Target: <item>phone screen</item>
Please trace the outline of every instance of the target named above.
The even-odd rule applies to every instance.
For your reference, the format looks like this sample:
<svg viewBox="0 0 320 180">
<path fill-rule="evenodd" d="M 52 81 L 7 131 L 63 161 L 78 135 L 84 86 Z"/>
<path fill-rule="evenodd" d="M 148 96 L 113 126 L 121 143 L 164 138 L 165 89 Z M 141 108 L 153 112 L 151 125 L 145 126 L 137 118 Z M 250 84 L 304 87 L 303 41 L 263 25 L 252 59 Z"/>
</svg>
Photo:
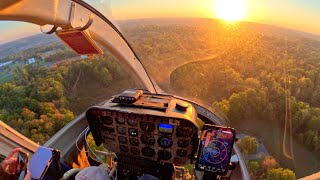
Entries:
<svg viewBox="0 0 320 180">
<path fill-rule="evenodd" d="M 19 151 L 17 156 L 16 173 L 16 179 L 21 180 L 23 180 L 25 176 L 27 174 L 28 160 L 29 158 L 28 154 L 27 154 L 23 152 Z"/>
<path fill-rule="evenodd" d="M 207 172 L 210 172 L 218 175 L 222 175 L 227 173 L 232 151 L 234 141 L 235 137 L 235 130 L 231 128 L 209 125 L 205 125 L 201 135 L 200 144 L 200 148 L 198 154 L 198 158 L 196 164 L 196 169 Z"/>
</svg>

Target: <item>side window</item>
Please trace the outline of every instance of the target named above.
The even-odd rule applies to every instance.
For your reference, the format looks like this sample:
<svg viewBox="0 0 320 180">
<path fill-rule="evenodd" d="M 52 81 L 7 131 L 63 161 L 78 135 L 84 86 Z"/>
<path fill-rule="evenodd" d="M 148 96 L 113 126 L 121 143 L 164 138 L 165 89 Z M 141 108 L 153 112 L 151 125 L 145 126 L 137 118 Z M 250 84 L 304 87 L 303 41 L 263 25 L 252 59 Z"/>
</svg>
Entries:
<svg viewBox="0 0 320 180">
<path fill-rule="evenodd" d="M 39 27 L 36 27 L 39 31 L 31 32 L 26 35 L 16 27 L 20 27 L 17 22 L 0 22 L 7 28 L 6 32 L 2 32 L 2 40 L 6 42 L 0 45 L 0 119 L 27 137 L 39 144 L 43 144 L 52 136 L 76 116 L 84 111 L 90 106 L 108 99 L 113 95 L 121 92 L 129 88 L 140 88 L 120 62 L 108 52 L 106 51 L 101 55 L 92 57 L 80 56 L 68 47 L 55 35 L 40 34 Z M 22 28 L 26 30 L 34 29 L 36 25 L 24 24 Z"/>
</svg>

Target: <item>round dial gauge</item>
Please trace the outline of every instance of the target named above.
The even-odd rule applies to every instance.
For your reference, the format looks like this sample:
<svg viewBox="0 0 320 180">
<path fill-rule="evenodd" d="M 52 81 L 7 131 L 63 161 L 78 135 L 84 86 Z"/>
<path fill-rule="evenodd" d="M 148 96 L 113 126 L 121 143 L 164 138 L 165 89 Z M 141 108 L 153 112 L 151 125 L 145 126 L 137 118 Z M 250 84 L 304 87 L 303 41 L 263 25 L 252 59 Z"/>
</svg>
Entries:
<svg viewBox="0 0 320 180">
<path fill-rule="evenodd" d="M 129 128 L 128 132 L 130 136 L 137 137 L 138 135 L 138 130 L 133 128 Z"/>
<path fill-rule="evenodd" d="M 171 152 L 170 152 L 166 150 L 159 150 L 157 154 L 160 159 L 165 160 L 169 160 L 173 157 L 172 156 Z"/>
<path fill-rule="evenodd" d="M 155 153 L 154 149 L 153 149 L 149 147 L 143 147 L 142 150 L 142 154 L 147 157 L 151 157 L 155 156 L 156 153 Z"/>
<path fill-rule="evenodd" d="M 126 133 L 126 128 L 121 126 L 118 126 L 117 128 L 117 132 L 120 134 L 125 135 Z"/>
<path fill-rule="evenodd" d="M 158 140 L 158 144 L 162 147 L 165 148 L 168 148 L 172 146 L 173 144 L 172 139 L 168 137 L 162 136 L 164 137 L 160 137 Z"/>
<path fill-rule="evenodd" d="M 120 151 L 123 152 L 128 152 L 129 150 L 128 146 L 122 145 L 120 145 Z"/>
<path fill-rule="evenodd" d="M 102 116 L 101 119 L 102 123 L 106 125 L 112 125 L 113 123 L 113 119 L 111 117 L 107 116 Z"/>
<path fill-rule="evenodd" d="M 193 128 L 190 126 L 179 126 L 177 129 L 177 136 L 180 137 L 190 137 L 193 133 Z"/>
<path fill-rule="evenodd" d="M 145 135 L 144 133 L 141 137 L 142 144 L 143 143 L 147 145 L 154 145 L 155 141 L 155 139 L 153 135 L 145 133 Z"/>
<path fill-rule="evenodd" d="M 139 146 L 139 142 L 138 139 L 134 138 L 130 138 L 130 140 L 129 141 L 132 146 Z"/>
<path fill-rule="evenodd" d="M 150 122 L 140 122 L 140 126 L 142 131 L 149 132 L 153 132 L 155 129 L 155 124 L 154 124 Z"/>
<path fill-rule="evenodd" d="M 186 157 L 187 155 L 187 150 L 182 149 L 178 149 L 176 154 L 180 157 Z"/>
<path fill-rule="evenodd" d="M 123 144 L 127 144 L 127 137 L 121 136 L 119 136 L 118 139 L 119 143 Z"/>
<path fill-rule="evenodd" d="M 128 119 L 128 125 L 133 126 L 137 126 L 138 122 L 138 120 L 136 119 Z"/>
<path fill-rule="evenodd" d="M 125 123 L 125 119 L 121 117 L 117 118 L 115 118 L 115 119 L 118 125 L 119 124 L 124 124 Z"/>
<path fill-rule="evenodd" d="M 139 149 L 135 147 L 131 147 L 130 150 L 131 153 L 135 155 L 140 155 L 140 150 Z"/>
<path fill-rule="evenodd" d="M 179 139 L 178 142 L 178 147 L 184 148 L 188 146 L 189 144 L 189 140 L 187 139 Z"/>
</svg>

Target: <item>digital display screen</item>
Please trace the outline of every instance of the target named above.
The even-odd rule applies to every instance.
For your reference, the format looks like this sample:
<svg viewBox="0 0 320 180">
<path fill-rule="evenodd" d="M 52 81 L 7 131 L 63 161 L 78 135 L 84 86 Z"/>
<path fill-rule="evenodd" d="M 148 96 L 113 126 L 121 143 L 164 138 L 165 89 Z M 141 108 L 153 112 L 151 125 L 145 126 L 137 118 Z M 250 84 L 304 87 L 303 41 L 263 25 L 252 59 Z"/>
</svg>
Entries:
<svg viewBox="0 0 320 180">
<path fill-rule="evenodd" d="M 197 164 L 197 169 L 208 172 L 211 172 L 217 174 L 226 174 L 228 170 L 228 166 L 231 156 L 234 139 L 234 135 L 232 131 L 224 128 L 219 128 L 215 129 L 207 129 L 202 132 L 200 146 L 199 154 Z"/>
<path fill-rule="evenodd" d="M 159 131 L 159 132 L 166 133 L 172 133 L 173 131 L 173 125 L 167 124 L 159 124 L 159 129 L 158 127 Z"/>
<path fill-rule="evenodd" d="M 16 179 L 21 180 L 23 180 L 27 172 L 28 160 L 28 155 L 26 153 L 22 152 L 19 151 L 17 158 L 16 171 Z"/>
</svg>

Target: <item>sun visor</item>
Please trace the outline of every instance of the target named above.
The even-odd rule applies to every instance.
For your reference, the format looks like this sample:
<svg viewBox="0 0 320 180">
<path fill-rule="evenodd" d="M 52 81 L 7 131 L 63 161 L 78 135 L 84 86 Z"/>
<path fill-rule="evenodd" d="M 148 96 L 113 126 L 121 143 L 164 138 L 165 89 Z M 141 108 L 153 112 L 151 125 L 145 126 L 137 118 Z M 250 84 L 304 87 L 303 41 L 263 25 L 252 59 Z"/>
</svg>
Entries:
<svg viewBox="0 0 320 180">
<path fill-rule="evenodd" d="M 76 30 L 77 29 L 72 29 L 70 30 L 61 30 L 56 32 L 56 35 L 66 44 L 79 55 L 86 55 L 103 54 L 103 52 L 99 46 L 96 43 L 90 36 L 88 32 L 86 30 L 82 31 Z"/>
</svg>

